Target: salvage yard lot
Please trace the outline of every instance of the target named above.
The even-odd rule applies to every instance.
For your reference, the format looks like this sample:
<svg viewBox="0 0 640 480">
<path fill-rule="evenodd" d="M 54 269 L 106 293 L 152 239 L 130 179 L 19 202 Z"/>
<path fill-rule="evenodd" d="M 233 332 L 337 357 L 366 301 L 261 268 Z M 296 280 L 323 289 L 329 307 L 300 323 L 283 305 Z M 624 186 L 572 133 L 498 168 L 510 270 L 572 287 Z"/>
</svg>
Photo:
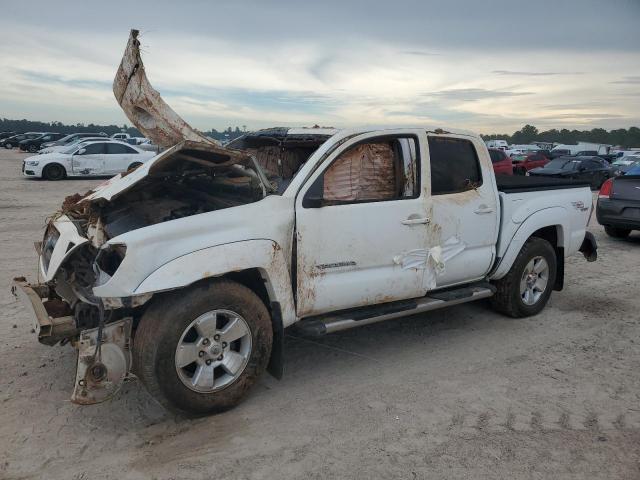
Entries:
<svg viewBox="0 0 640 480">
<path fill-rule="evenodd" d="M 480 302 L 330 335 L 316 342 L 287 336 L 285 377 L 279 382 L 265 375 L 244 403 L 228 413 L 189 421 L 165 413 L 136 381 L 126 384 L 122 392 L 105 404 L 82 408 L 68 402 L 75 371 L 75 353 L 69 346 L 52 348 L 37 344 L 26 309 L 9 293 L 10 279 L 25 272 L 37 274 L 33 242 L 41 239 L 45 219 L 59 206 L 66 195 L 86 191 L 100 180 L 32 181 L 20 177 L 20 161 L 27 155 L 0 149 L 0 257 L 2 314 L 0 321 L 0 478 L 96 479 L 107 478 L 365 478 L 640 478 L 640 298 L 638 286 L 640 267 L 640 234 L 635 231 L 627 241 L 609 239 L 593 217 L 591 227 L 599 244 L 599 261 L 590 264 L 578 256 L 567 261 L 565 291 L 554 293 L 547 308 L 537 317 L 515 320 L 498 315 Z"/>
</svg>

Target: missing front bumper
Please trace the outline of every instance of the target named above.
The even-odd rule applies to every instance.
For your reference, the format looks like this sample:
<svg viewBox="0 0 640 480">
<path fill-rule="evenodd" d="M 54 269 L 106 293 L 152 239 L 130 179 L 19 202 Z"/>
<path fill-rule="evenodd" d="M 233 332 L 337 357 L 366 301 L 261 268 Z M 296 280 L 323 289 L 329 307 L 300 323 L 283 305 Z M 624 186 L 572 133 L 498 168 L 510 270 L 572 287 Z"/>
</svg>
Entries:
<svg viewBox="0 0 640 480">
<path fill-rule="evenodd" d="M 32 324 L 40 342 L 46 345 L 54 345 L 64 339 L 75 336 L 79 333 L 67 304 L 61 300 L 52 297 L 49 286 L 42 284 L 29 284 L 24 277 L 18 277 L 13 280 L 11 291 L 31 311 Z"/>
</svg>

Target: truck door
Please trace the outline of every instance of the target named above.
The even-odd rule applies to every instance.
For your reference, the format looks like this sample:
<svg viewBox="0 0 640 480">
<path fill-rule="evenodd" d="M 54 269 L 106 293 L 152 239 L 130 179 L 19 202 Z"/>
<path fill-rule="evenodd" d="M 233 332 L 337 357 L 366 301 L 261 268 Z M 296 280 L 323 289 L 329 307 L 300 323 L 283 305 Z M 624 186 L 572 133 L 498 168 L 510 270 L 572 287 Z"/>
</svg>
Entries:
<svg viewBox="0 0 640 480">
<path fill-rule="evenodd" d="M 102 175 L 104 171 L 104 154 L 106 150 L 105 143 L 103 142 L 97 142 L 84 145 L 80 144 L 80 147 L 76 153 L 72 155 L 72 170 L 75 175 Z"/>
<path fill-rule="evenodd" d="M 480 279 L 488 273 L 493 262 L 499 226 L 498 221 L 499 217 L 497 189 L 486 149 L 473 137 L 449 134 L 429 134 L 428 139 L 431 191 L 431 200 L 433 208 L 432 221 L 434 232 L 433 245 L 441 247 L 441 261 L 436 283 L 438 288 Z"/>
<path fill-rule="evenodd" d="M 427 199 L 423 178 L 424 133 L 413 130 L 360 135 L 344 143 L 328 156 L 301 189 L 296 199 L 296 271 L 297 315 L 303 316 L 421 296 L 425 294 L 424 278 L 429 223 Z"/>
</svg>

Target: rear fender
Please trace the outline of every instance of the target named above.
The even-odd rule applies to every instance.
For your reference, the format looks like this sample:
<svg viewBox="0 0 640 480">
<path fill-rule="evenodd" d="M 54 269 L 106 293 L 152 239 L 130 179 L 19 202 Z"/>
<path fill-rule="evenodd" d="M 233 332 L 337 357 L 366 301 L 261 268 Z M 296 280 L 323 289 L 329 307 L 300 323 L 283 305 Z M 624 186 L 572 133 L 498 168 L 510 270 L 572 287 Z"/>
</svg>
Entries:
<svg viewBox="0 0 640 480">
<path fill-rule="evenodd" d="M 570 249 L 568 244 L 571 239 L 566 238 L 566 232 L 571 232 L 571 225 L 569 213 L 567 210 L 561 207 L 553 207 L 536 212 L 527 218 L 520 226 L 512 238 L 506 251 L 502 257 L 497 267 L 490 276 L 490 280 L 496 280 L 502 278 L 508 273 L 523 245 L 530 238 L 534 232 L 546 227 L 555 226 L 557 230 L 557 242 L 556 249 L 561 248 L 565 253 Z M 584 229 L 580 234 L 581 238 L 584 237 Z"/>
</svg>

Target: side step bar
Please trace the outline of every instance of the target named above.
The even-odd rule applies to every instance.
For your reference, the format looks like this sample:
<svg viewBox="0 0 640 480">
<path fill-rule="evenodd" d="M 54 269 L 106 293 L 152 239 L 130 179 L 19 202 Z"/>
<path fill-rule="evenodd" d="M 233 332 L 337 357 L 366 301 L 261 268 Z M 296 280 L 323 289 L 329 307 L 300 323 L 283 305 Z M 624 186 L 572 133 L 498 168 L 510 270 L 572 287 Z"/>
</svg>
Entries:
<svg viewBox="0 0 640 480">
<path fill-rule="evenodd" d="M 310 317 L 300 320 L 294 327 L 297 333 L 307 336 L 316 337 L 352 328 L 429 311 L 445 307 L 469 302 L 493 296 L 497 288 L 485 282 L 469 286 L 444 290 L 431 293 L 427 296 L 411 300 L 392 302 L 370 307 L 364 307 L 346 310 L 325 315 Z"/>
</svg>

